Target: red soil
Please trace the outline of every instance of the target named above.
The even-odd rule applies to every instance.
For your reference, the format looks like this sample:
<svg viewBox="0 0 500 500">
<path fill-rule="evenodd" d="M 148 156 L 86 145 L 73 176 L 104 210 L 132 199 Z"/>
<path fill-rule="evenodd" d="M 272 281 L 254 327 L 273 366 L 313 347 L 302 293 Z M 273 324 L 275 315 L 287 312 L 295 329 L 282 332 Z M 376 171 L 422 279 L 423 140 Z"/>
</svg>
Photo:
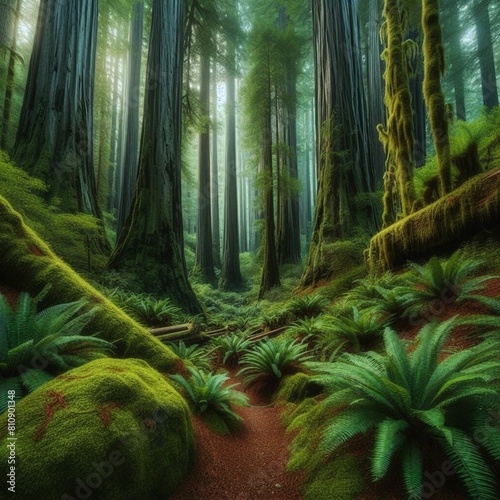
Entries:
<svg viewBox="0 0 500 500">
<path fill-rule="evenodd" d="M 4 296 L 11 307 L 15 307 L 17 303 L 19 292 L 8 286 L 1 283 L 0 284 L 0 293 Z"/>
<path fill-rule="evenodd" d="M 220 436 L 208 428 L 206 424 L 197 417 L 192 418 L 195 432 L 196 454 L 195 465 L 179 492 L 172 496 L 173 500 L 250 500 L 255 499 L 298 500 L 302 498 L 300 490 L 305 475 L 299 473 L 286 473 L 285 468 L 289 458 L 288 448 L 289 442 L 280 423 L 280 409 L 267 405 L 254 390 L 248 392 L 252 407 L 237 409 L 238 414 L 243 418 L 244 430 L 229 436 Z M 239 381 L 232 378 L 231 384 Z"/>
</svg>

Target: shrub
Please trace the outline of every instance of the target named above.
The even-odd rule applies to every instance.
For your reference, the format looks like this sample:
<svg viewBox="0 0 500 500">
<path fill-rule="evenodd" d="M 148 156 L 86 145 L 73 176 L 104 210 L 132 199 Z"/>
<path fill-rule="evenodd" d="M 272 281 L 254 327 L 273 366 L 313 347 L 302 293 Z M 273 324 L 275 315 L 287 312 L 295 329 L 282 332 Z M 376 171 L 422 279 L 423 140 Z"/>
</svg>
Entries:
<svg viewBox="0 0 500 500">
<path fill-rule="evenodd" d="M 232 384 L 228 386 L 223 385 L 230 377 L 225 373 L 206 373 L 193 367 L 188 367 L 192 377 L 188 379 L 178 374 L 169 376 L 181 385 L 189 397 L 197 412 L 202 413 L 206 412 L 210 410 L 214 412 L 224 419 L 241 421 L 241 417 L 232 410 L 231 405 L 244 406 L 249 406 L 248 397 L 244 394 L 233 389 L 237 384 Z"/>
<path fill-rule="evenodd" d="M 307 351 L 307 346 L 294 340 L 293 341 L 285 339 L 279 342 L 271 339 L 267 339 L 256 344 L 253 349 L 244 354 L 240 360 L 240 364 L 247 365 L 238 372 L 238 376 L 243 376 L 246 384 L 250 385 L 262 380 L 273 381 L 279 380 L 286 374 L 290 374 L 300 370 L 303 366 L 304 362 L 308 361 L 312 358 Z"/>
<path fill-rule="evenodd" d="M 21 293 L 18 300 L 16 311 L 11 309 L 2 294 L 0 297 L 0 376 L 0 414 L 7 409 L 7 389 L 16 390 L 16 395 L 20 398 L 30 393 L 59 374 L 97 358 L 104 357 L 112 350 L 112 344 L 96 337 L 81 335 L 81 332 L 94 315 L 96 307 L 80 315 L 76 314 L 87 304 L 85 300 L 53 306 L 37 313 L 37 305 L 42 295 L 32 300 L 28 293 Z"/>
<path fill-rule="evenodd" d="M 340 409 L 330 420 L 323 435 L 322 448 L 325 453 L 331 453 L 354 436 L 376 429 L 371 466 L 374 481 L 384 478 L 394 461 L 401 461 L 405 486 L 411 497 L 420 498 L 423 481 L 423 461 L 425 444 L 431 441 L 437 443 L 448 457 L 467 490 L 471 498 L 492 499 L 497 498 L 494 474 L 473 439 L 481 435 L 476 441 L 496 460 L 500 459 L 500 433 L 488 423 L 488 411 L 500 402 L 499 394 L 491 385 L 500 375 L 500 342 L 484 342 L 472 348 L 452 355 L 440 362 L 444 345 L 454 323 L 454 318 L 438 325 L 429 323 L 419 332 L 417 349 L 410 356 L 395 332 L 388 327 L 383 335 L 387 354 L 382 356 L 372 352 L 364 355 L 345 355 L 338 362 L 331 364 L 316 364 L 312 367 L 323 374 L 313 379 L 329 388 L 329 397 L 322 403 L 325 408 Z"/>
</svg>

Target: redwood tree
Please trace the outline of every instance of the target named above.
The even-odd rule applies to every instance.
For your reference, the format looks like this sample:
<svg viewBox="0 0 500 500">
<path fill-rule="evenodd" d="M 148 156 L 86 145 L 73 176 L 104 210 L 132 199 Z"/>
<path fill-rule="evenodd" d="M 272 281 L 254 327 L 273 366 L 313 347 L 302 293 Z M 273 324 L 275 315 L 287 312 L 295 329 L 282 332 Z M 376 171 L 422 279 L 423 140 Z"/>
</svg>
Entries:
<svg viewBox="0 0 500 500">
<path fill-rule="evenodd" d="M 133 274 L 144 290 L 168 296 L 177 304 L 193 314 L 201 313 L 201 307 L 188 281 L 184 252 L 181 193 L 181 107 L 183 64 L 184 2 L 180 0 L 153 0 L 153 7 L 146 80 L 146 86 L 140 155 L 136 188 L 132 211 L 109 265 Z"/>
<path fill-rule="evenodd" d="M 44 180 L 49 186 L 48 196 L 60 198 L 62 210 L 73 212 L 79 211 L 101 218 L 102 214 L 98 203 L 93 161 L 93 106 L 98 7 L 98 0 L 41 0 L 38 21 L 14 151 L 14 160 L 30 173 Z M 103 231 L 100 248 L 107 247 Z"/>
</svg>

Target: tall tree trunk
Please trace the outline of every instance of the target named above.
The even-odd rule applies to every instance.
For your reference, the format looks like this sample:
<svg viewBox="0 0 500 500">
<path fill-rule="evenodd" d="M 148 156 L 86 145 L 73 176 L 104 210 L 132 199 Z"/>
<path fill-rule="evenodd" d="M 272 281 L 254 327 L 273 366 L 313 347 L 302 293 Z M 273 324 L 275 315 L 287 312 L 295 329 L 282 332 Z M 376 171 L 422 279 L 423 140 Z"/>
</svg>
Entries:
<svg viewBox="0 0 500 500">
<path fill-rule="evenodd" d="M 139 145 L 139 115 L 141 76 L 142 42 L 143 34 L 143 2 L 135 2 L 130 29 L 130 37 L 126 103 L 127 109 L 123 163 L 121 167 L 122 175 L 117 218 L 117 236 L 119 236 L 125 226 L 128 217 L 130 213 L 134 194 L 137 175 L 137 169 Z"/>
<path fill-rule="evenodd" d="M 313 0 L 313 22 L 315 59 L 317 127 L 318 135 L 319 186 L 313 235 L 308 257 L 301 284 L 307 286 L 329 276 L 330 271 L 324 250 L 325 246 L 349 235 L 353 223 L 374 232 L 378 227 L 377 214 L 370 200 L 362 212 L 355 207 L 354 199 L 357 194 L 374 192 L 375 183 L 374 168 L 369 158 L 366 104 L 365 100 L 359 39 L 359 25 L 356 2 L 341 1 Z"/>
<path fill-rule="evenodd" d="M 119 105 L 120 112 L 119 112 L 117 132 L 118 136 L 117 142 L 116 165 L 113 200 L 114 198 L 113 208 L 118 215 L 120 196 L 122 190 L 123 180 L 123 161 L 125 142 L 125 131 L 127 119 L 127 112 L 125 104 L 125 96 L 127 85 L 125 71 L 125 63 L 123 59 L 121 66 L 122 69 L 120 74 L 122 89 L 119 100 L 120 104 Z"/>
<path fill-rule="evenodd" d="M 93 106 L 97 26 L 97 0 L 70 0 L 63 2 L 56 0 L 41 0 L 38 21 L 14 151 L 14 160 L 29 172 L 45 181 L 49 187 L 48 196 L 60 198 L 62 209 L 71 212 L 83 212 L 101 219 L 102 215 L 98 200 L 93 165 Z M 99 244 L 99 250 L 107 251 L 109 246 L 103 229 Z"/>
<path fill-rule="evenodd" d="M 429 114 L 429 118 L 431 125 L 437 157 L 441 191 L 442 196 L 449 193 L 452 189 L 451 174 L 451 164 L 450 145 L 448 131 L 448 122 L 444 95 L 441 88 L 441 78 L 445 69 L 444 51 L 439 12 L 439 0 L 423 0 L 422 23 L 424 34 L 424 57 L 425 63 L 424 86 L 424 95 Z"/>
<path fill-rule="evenodd" d="M 262 71 L 266 71 L 268 76 L 268 85 L 266 97 L 267 102 L 264 103 L 265 108 L 263 112 L 264 121 L 263 126 L 261 172 L 264 177 L 264 214 L 264 241 L 263 264 L 261 281 L 258 298 L 262 299 L 266 292 L 276 286 L 280 286 L 279 267 L 277 256 L 275 238 L 274 202 L 273 187 L 273 162 L 272 139 L 272 128 L 271 121 L 272 117 L 271 88 L 271 70 L 269 60 L 267 60 L 267 67 Z"/>
<path fill-rule="evenodd" d="M 425 164 L 426 158 L 427 141 L 426 124 L 427 116 L 423 91 L 424 68 L 422 50 L 422 36 L 419 30 L 410 30 L 408 38 L 416 44 L 418 48 L 413 56 L 410 56 L 410 65 L 411 69 L 410 76 L 410 89 L 412 101 L 414 138 L 414 159 L 416 167 L 421 167 Z"/>
<path fill-rule="evenodd" d="M 304 137 L 305 141 L 305 163 L 304 167 L 305 171 L 304 204 L 304 230 L 306 238 L 306 243 L 308 247 L 311 240 L 312 213 L 311 176 L 311 151 L 308 133 L 311 127 L 310 115 L 308 110 L 304 113 L 305 119 L 305 133 Z"/>
<path fill-rule="evenodd" d="M 496 74 L 490 18 L 488 8 L 491 0 L 474 0 L 473 9 L 475 19 L 476 27 L 478 51 L 481 75 L 482 89 L 484 106 L 489 110 L 499 105 L 499 101 Z"/>
<path fill-rule="evenodd" d="M 132 211 L 109 265 L 113 268 L 121 269 L 133 275 L 145 291 L 169 296 L 177 304 L 192 314 L 199 314 L 202 310 L 188 280 L 184 252 L 181 193 L 181 107 L 183 64 L 184 2 L 180 0 L 154 0 L 148 58 L 140 156 L 136 191 Z"/>
<path fill-rule="evenodd" d="M 285 80 L 284 84 L 285 94 L 281 100 L 281 107 L 280 111 L 282 138 L 281 143 L 283 148 L 280 191 L 278 195 L 279 202 L 277 237 L 277 248 L 279 264 L 297 264 L 301 259 L 300 238 L 299 202 L 297 189 L 298 181 L 297 148 L 297 124 L 296 120 L 297 98 L 297 71 L 295 54 L 289 54 L 284 63 Z M 284 31 L 287 27 L 287 17 L 285 7 L 281 6 L 279 13 L 279 27 Z"/>
<path fill-rule="evenodd" d="M 236 147 L 236 122 L 235 118 L 236 114 L 235 104 L 235 77 L 229 69 L 226 81 L 226 147 L 224 219 L 223 259 L 221 277 L 221 286 L 225 289 L 232 289 L 240 287 L 243 283 L 240 270 L 239 253 L 238 201 L 237 192 Z M 230 47 L 230 54 L 231 60 L 234 60 L 235 55 L 234 48 Z"/>
<path fill-rule="evenodd" d="M 7 12 L 2 13 L 6 16 L 0 16 L 3 22 L 0 31 L 0 52 L 2 48 L 9 48 L 9 58 L 6 82 L 2 122 L 2 127 L 0 137 L 0 149 L 7 149 L 9 144 L 10 119 L 15 75 L 15 67 L 16 61 L 19 57 L 17 53 L 17 35 L 22 4 L 22 0 L 9 0 L 4 6 Z"/>
<path fill-rule="evenodd" d="M 451 50 L 448 51 L 448 59 L 452 59 L 451 70 L 455 96 L 455 113 L 457 119 L 465 121 L 466 117 L 465 89 L 464 80 L 464 75 L 465 61 L 461 39 L 462 33 L 462 28 L 459 17 L 459 10 L 454 2 L 450 3 L 445 13 L 446 22 L 443 23 L 444 39 L 448 41 L 448 45 Z"/>
<path fill-rule="evenodd" d="M 214 273 L 213 254 L 212 233 L 211 226 L 212 222 L 211 217 L 211 202 L 210 155 L 209 126 L 208 121 L 210 110 L 210 56 L 203 50 L 200 59 L 200 112 L 204 121 L 203 128 L 199 135 L 198 170 L 198 193 L 197 208 L 198 214 L 196 247 L 195 260 L 195 272 L 199 273 L 207 282 L 214 282 L 216 278 Z"/>
<path fill-rule="evenodd" d="M 118 90 L 119 78 L 119 58 L 116 56 L 113 72 L 113 87 L 112 110 L 111 132 L 110 143 L 110 171 L 108 179 L 107 210 L 112 211 L 114 207 L 116 173 L 117 165 L 116 167 L 118 136 L 118 112 L 119 94 Z"/>
<path fill-rule="evenodd" d="M 383 147 L 378 139 L 377 128 L 378 124 L 385 124 L 386 118 L 385 105 L 384 107 L 383 73 L 381 56 L 382 50 L 380 39 L 380 30 L 382 22 L 381 17 L 381 10 L 379 7 L 379 0 L 370 0 L 369 13 L 367 71 L 368 116 L 371 142 L 372 146 L 371 152 L 374 171 L 374 182 L 377 187 L 381 186 L 385 168 L 385 156 Z"/>
<path fill-rule="evenodd" d="M 211 207 L 212 227 L 213 249 L 214 266 L 221 269 L 221 261 L 220 228 L 219 205 L 218 152 L 218 121 L 217 117 L 218 109 L 218 95 L 217 62 L 214 58 L 213 63 L 213 89 L 212 94 L 213 98 L 212 107 L 212 160 L 211 183 Z"/>
</svg>

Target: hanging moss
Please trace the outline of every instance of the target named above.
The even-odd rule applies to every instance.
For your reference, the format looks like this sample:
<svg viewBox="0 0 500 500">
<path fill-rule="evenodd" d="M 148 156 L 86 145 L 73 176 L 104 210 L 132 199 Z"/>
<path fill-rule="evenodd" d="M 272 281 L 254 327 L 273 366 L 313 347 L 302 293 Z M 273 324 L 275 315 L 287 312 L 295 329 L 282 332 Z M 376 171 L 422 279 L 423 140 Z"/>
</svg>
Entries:
<svg viewBox="0 0 500 500">
<path fill-rule="evenodd" d="M 423 85 L 425 101 L 429 112 L 429 117 L 437 156 L 441 191 L 442 195 L 449 193 L 452 189 L 450 143 L 449 139 L 447 109 L 441 86 L 441 77 L 445 71 L 444 46 L 439 15 L 439 0 L 423 0 L 422 23 L 424 35 L 423 47 L 424 53 L 424 81 Z"/>
<path fill-rule="evenodd" d="M 16 493 L 19 498 L 62 499 L 93 497 L 105 500 L 124 500 L 132 498 L 164 499 L 176 491 L 187 474 L 194 457 L 194 440 L 189 410 L 185 401 L 159 373 L 140 360 L 124 360 L 102 359 L 70 371 L 46 384 L 19 402 L 16 408 L 16 472 L 17 476 Z M 7 412 L 0 417 L 0 460 L 6 465 L 11 442 L 7 440 Z"/>
<path fill-rule="evenodd" d="M 21 218 L 4 198 L 0 197 L 0 282 L 19 291 L 28 291 L 32 296 L 38 293 L 48 284 L 53 285 L 43 302 L 44 306 L 75 301 L 85 298 L 92 304 L 100 305 L 93 319 L 87 327 L 87 332 L 96 334 L 100 337 L 115 344 L 117 355 L 123 357 L 133 357 L 146 360 L 149 364 L 160 371 L 172 371 L 180 361 L 169 349 L 92 287 L 72 269 L 53 253 L 51 249 L 30 229 L 24 224 Z"/>
<path fill-rule="evenodd" d="M 420 255 L 467 239 L 483 228 L 495 227 L 500 221 L 500 167 L 483 175 L 471 179 L 458 189 L 425 208 L 398 222 L 374 236 L 371 241 L 368 256 L 369 265 L 372 272 L 384 272 Z"/>
<path fill-rule="evenodd" d="M 391 171 L 395 165 L 395 178 L 403 216 L 407 216 L 415 210 L 416 196 L 413 178 L 414 164 L 414 142 L 413 119 L 407 59 L 406 53 L 409 49 L 403 41 L 404 16 L 400 8 L 398 0 L 386 0 L 384 8 L 385 21 L 380 35 L 387 40 L 387 47 L 382 56 L 386 62 L 385 81 L 385 102 L 388 114 L 387 127 L 379 126 L 379 136 L 385 148 L 387 156 L 385 185 L 386 191 L 384 198 L 384 211 L 383 218 L 385 228 L 395 221 L 394 206 L 391 202 L 394 196 L 395 184 Z"/>
</svg>

